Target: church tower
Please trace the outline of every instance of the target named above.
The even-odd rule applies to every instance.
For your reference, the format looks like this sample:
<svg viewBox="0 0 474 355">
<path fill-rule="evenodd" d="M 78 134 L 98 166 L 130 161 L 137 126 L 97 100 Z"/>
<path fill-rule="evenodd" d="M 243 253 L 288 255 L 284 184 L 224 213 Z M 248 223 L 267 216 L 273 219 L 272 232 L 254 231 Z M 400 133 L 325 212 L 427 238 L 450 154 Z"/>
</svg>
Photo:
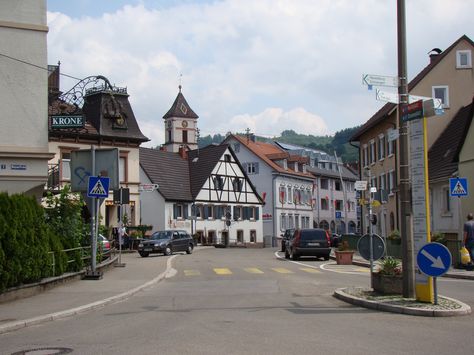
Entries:
<svg viewBox="0 0 474 355">
<path fill-rule="evenodd" d="M 181 91 L 181 85 L 179 85 L 179 92 L 172 106 L 169 110 L 163 117 L 165 125 L 165 142 L 164 146 L 167 151 L 172 152 L 179 152 L 179 148 L 183 147 L 190 150 L 198 149 L 197 140 L 197 121 L 198 117 L 194 111 L 189 106 Z"/>
</svg>

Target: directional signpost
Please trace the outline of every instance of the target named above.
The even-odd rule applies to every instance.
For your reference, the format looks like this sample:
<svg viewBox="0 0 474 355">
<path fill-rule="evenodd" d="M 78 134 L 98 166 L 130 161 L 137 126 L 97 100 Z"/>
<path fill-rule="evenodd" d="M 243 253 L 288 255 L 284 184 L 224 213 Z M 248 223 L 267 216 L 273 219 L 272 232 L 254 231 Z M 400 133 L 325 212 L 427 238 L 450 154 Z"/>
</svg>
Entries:
<svg viewBox="0 0 474 355">
<path fill-rule="evenodd" d="M 437 304 L 437 291 L 436 278 L 444 274 L 448 271 L 452 261 L 452 257 L 447 247 L 439 243 L 428 243 L 423 246 L 419 251 L 417 255 L 417 264 L 420 271 L 426 275 L 433 277 L 434 295 L 434 303 Z"/>
<path fill-rule="evenodd" d="M 399 81 L 398 77 L 394 76 L 388 76 L 369 74 L 363 74 L 362 78 L 363 84 L 368 85 L 370 90 L 372 86 L 398 87 L 399 85 Z"/>
</svg>

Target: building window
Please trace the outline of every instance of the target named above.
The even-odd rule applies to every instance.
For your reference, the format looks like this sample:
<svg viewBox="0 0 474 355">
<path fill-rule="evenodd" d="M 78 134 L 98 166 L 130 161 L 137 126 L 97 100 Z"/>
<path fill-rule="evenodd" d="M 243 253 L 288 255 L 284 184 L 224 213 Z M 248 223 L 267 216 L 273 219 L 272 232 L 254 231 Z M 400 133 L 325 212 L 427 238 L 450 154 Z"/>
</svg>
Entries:
<svg viewBox="0 0 474 355">
<path fill-rule="evenodd" d="M 280 230 L 283 231 L 286 229 L 287 229 L 286 216 L 286 214 L 281 214 L 280 219 Z"/>
<path fill-rule="evenodd" d="M 444 108 L 449 108 L 449 87 L 447 86 L 433 86 L 432 89 L 432 97 L 436 98 L 441 100 L 443 109 Z"/>
<path fill-rule="evenodd" d="M 386 175 L 382 173 L 379 178 L 379 186 L 380 190 L 385 190 L 386 188 Z"/>
<path fill-rule="evenodd" d="M 335 210 L 338 211 L 342 211 L 343 203 L 343 201 L 341 200 L 335 200 Z"/>
<path fill-rule="evenodd" d="M 173 219 L 184 219 L 185 217 L 184 205 L 180 204 L 174 204 L 173 207 Z"/>
<path fill-rule="evenodd" d="M 393 170 L 389 172 L 388 181 L 388 186 L 389 194 L 393 194 L 394 193 L 395 183 L 395 171 Z"/>
<path fill-rule="evenodd" d="M 295 228 L 300 228 L 300 224 L 299 221 L 300 219 L 298 214 L 295 214 L 294 219 L 295 217 Z"/>
<path fill-rule="evenodd" d="M 224 157 L 224 161 L 227 162 L 231 162 L 231 155 L 229 154 L 225 154 Z"/>
<path fill-rule="evenodd" d="M 389 157 L 394 154 L 394 150 L 395 140 L 387 140 L 387 156 Z"/>
<path fill-rule="evenodd" d="M 258 162 L 253 162 L 251 163 L 247 163 L 247 174 L 251 175 L 256 174 L 258 174 L 259 166 L 258 167 Z"/>
<path fill-rule="evenodd" d="M 168 141 L 166 142 L 171 143 L 172 139 L 171 140 L 172 134 L 171 130 L 168 130 Z"/>
<path fill-rule="evenodd" d="M 193 215 L 198 219 L 202 219 L 203 217 L 203 206 L 201 205 L 195 205 L 194 208 Z"/>
<path fill-rule="evenodd" d="M 342 191 L 342 186 L 340 180 L 336 180 L 335 183 L 335 190 L 338 191 Z"/>
<path fill-rule="evenodd" d="M 385 157 L 385 137 L 386 136 L 382 135 L 380 137 L 379 135 L 378 150 L 378 159 L 379 161 L 384 159 Z"/>
<path fill-rule="evenodd" d="M 234 142 L 233 147 L 235 153 L 239 153 L 240 151 L 240 143 L 235 143 Z"/>
<path fill-rule="evenodd" d="M 368 165 L 368 149 L 367 145 L 364 145 L 362 151 L 362 157 L 363 167 L 367 167 Z"/>
<path fill-rule="evenodd" d="M 234 206 L 234 211 L 233 216 L 234 214 L 234 220 L 242 220 L 243 216 L 242 211 L 242 206 Z"/>
<path fill-rule="evenodd" d="M 289 203 L 293 203 L 293 190 L 290 184 L 288 187 L 288 195 L 287 193 L 288 198 L 287 202 Z"/>
<path fill-rule="evenodd" d="M 329 188 L 329 180 L 324 178 L 323 177 L 320 181 L 321 189 L 328 190 Z"/>
<path fill-rule="evenodd" d="M 182 141 L 183 143 L 187 143 L 188 141 L 188 132 L 187 130 L 183 130 L 182 133 Z"/>
<path fill-rule="evenodd" d="M 294 221 L 293 216 L 294 215 L 290 214 L 288 216 L 288 228 L 290 229 L 294 228 Z"/>
<path fill-rule="evenodd" d="M 324 198 L 322 198 L 321 201 L 321 210 L 329 210 L 329 208 L 328 199 Z"/>
<path fill-rule="evenodd" d="M 127 180 L 126 181 L 127 176 L 126 175 L 127 161 L 127 157 L 121 156 L 119 160 L 119 181 L 122 182 L 126 182 Z"/>
<path fill-rule="evenodd" d="M 443 209 L 444 213 L 450 213 L 451 211 L 450 196 L 450 192 L 448 187 L 444 187 L 443 190 Z"/>
<path fill-rule="evenodd" d="M 279 189 L 279 200 L 281 204 L 285 203 L 286 199 L 286 187 L 284 186 L 280 186 Z"/>
<path fill-rule="evenodd" d="M 235 179 L 234 177 L 232 181 L 233 187 L 234 192 L 240 192 L 242 191 L 243 179 L 236 177 Z"/>
<path fill-rule="evenodd" d="M 237 230 L 237 243 L 243 243 L 244 241 L 244 234 L 243 230 Z"/>
<path fill-rule="evenodd" d="M 221 192 L 224 188 L 224 180 L 222 176 L 218 175 L 217 174 L 214 178 L 214 186 L 216 190 L 221 190 Z"/>
<path fill-rule="evenodd" d="M 204 205 L 203 210 L 204 214 L 203 212 L 204 219 L 213 219 L 214 217 L 214 206 L 212 205 Z"/>
<path fill-rule="evenodd" d="M 61 179 L 64 180 L 70 180 L 71 178 L 70 163 L 71 157 L 71 153 L 69 152 L 61 152 L 61 165 L 60 163 L 61 169 Z"/>
<path fill-rule="evenodd" d="M 371 180 L 370 187 L 374 187 L 377 188 L 377 177 L 372 177 Z"/>
<path fill-rule="evenodd" d="M 472 68 L 471 50 L 458 50 L 456 53 L 456 68 L 461 69 L 468 68 Z"/>
<path fill-rule="evenodd" d="M 375 164 L 376 160 L 376 151 L 375 142 L 373 139 L 370 143 L 369 148 L 370 146 L 370 157 L 369 155 L 370 160 L 370 164 Z"/>
<path fill-rule="evenodd" d="M 252 243 L 256 243 L 256 231 L 254 230 L 250 230 L 250 242 Z"/>
</svg>

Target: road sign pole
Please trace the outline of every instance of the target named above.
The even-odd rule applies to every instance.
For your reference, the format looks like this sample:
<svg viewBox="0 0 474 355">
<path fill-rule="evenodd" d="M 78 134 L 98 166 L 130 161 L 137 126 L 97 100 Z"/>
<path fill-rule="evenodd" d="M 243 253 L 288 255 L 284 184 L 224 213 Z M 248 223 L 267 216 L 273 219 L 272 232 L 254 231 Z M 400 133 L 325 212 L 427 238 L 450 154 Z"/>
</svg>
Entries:
<svg viewBox="0 0 474 355">
<path fill-rule="evenodd" d="M 436 305 L 438 304 L 438 300 L 437 283 L 437 277 L 433 277 L 433 281 L 434 295 L 434 304 Z"/>
<path fill-rule="evenodd" d="M 97 205 L 95 199 L 96 198 L 92 198 L 92 204 L 91 233 L 91 267 L 92 275 L 94 275 L 96 271 L 96 231 Z M 92 144 L 91 149 L 92 174 L 91 176 L 95 176 L 95 148 Z"/>
</svg>

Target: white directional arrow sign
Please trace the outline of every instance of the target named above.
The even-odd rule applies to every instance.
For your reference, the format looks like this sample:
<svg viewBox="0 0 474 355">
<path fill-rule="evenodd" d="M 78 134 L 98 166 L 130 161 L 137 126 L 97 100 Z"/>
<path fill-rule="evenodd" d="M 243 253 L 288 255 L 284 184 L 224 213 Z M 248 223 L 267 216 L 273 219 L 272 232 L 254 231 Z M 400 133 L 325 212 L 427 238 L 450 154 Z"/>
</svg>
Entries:
<svg viewBox="0 0 474 355">
<path fill-rule="evenodd" d="M 431 267 L 442 269 L 446 268 L 440 256 L 436 257 L 436 258 L 429 253 L 424 249 L 422 249 L 421 252 L 421 254 L 427 258 L 432 262 Z"/>
<path fill-rule="evenodd" d="M 380 86 L 393 87 L 397 87 L 399 86 L 399 82 L 398 78 L 399 77 L 368 74 L 363 74 L 362 78 L 363 84 L 371 86 Z"/>
</svg>

